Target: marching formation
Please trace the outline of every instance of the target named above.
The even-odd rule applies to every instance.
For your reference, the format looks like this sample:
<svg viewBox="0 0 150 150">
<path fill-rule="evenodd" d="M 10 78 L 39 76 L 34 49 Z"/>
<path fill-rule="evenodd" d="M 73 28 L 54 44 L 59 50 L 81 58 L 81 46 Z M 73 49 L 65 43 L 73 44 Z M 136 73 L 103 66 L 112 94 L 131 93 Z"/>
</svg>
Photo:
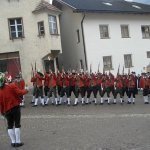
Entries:
<svg viewBox="0 0 150 150">
<path fill-rule="evenodd" d="M 92 101 L 95 105 L 99 104 L 103 105 L 105 101 L 104 96 L 107 95 L 107 104 L 116 104 L 118 99 L 120 104 L 126 103 L 129 104 L 135 104 L 136 93 L 137 95 L 139 87 L 143 92 L 144 103 L 149 105 L 150 83 L 150 73 L 143 73 L 138 78 L 134 72 L 127 75 L 120 75 L 119 73 L 115 77 L 110 71 L 108 74 L 104 73 L 103 74 L 99 72 L 95 73 L 90 73 L 81 71 L 76 73 L 74 69 L 72 72 L 65 72 L 63 69 L 61 72 L 57 71 L 57 73 L 50 71 L 43 74 L 39 71 L 35 71 L 32 75 L 31 81 L 33 84 L 33 98 L 31 102 L 33 107 L 39 106 L 39 99 L 42 106 L 46 106 L 51 103 L 57 106 L 63 104 L 67 104 L 69 107 L 72 103 L 75 106 L 81 102 L 83 106 L 85 104 L 90 104 Z M 24 95 L 28 93 L 29 89 L 28 86 L 25 86 L 25 82 L 22 77 L 21 73 L 12 81 L 11 75 L 7 74 L 0 73 L 0 111 L 1 113 L 7 121 L 8 134 L 10 138 L 12 147 L 19 147 L 24 145 L 20 138 L 21 134 L 21 130 L 20 129 L 21 125 L 20 121 L 21 117 L 21 111 L 20 106 L 24 106 Z M 74 94 L 75 99 L 72 101 L 72 95 Z M 125 100 L 125 95 L 126 93 L 127 100 Z"/>
<path fill-rule="evenodd" d="M 33 75 L 31 79 L 31 81 L 33 84 L 33 98 L 31 102 L 32 104 L 33 102 L 33 107 L 35 107 L 39 105 L 39 99 L 42 106 L 47 106 L 49 103 L 54 104 L 57 106 L 63 104 L 67 104 L 69 107 L 72 103 L 75 106 L 79 104 L 81 101 L 82 105 L 87 104 L 91 104 L 89 103 L 94 102 L 94 104 L 99 104 L 103 105 L 105 101 L 104 97 L 106 94 L 107 98 L 107 103 L 110 104 L 112 103 L 115 104 L 117 103 L 117 99 L 119 99 L 119 103 L 123 104 L 126 101 L 127 104 L 135 104 L 136 93 L 137 95 L 139 87 L 143 92 L 144 103 L 149 104 L 148 96 L 150 93 L 150 77 L 149 73 L 142 73 L 140 77 L 136 76 L 135 72 L 131 72 L 133 73 L 126 75 L 122 74 L 124 75 L 117 74 L 116 78 L 110 71 L 108 74 L 104 73 L 103 74 L 99 72 L 95 73 L 90 73 L 81 71 L 77 72 L 74 70 L 66 72 L 65 73 L 64 68 L 61 72 L 57 71 L 57 73 L 51 72 L 53 71 L 45 72 L 43 75 L 40 71 L 36 71 Z M 75 98 L 73 101 L 71 98 L 72 94 L 73 94 Z M 128 98 L 129 99 L 125 100 L 125 93 Z M 109 97 L 112 96 L 113 100 Z M 94 95 L 94 99 L 92 98 Z"/>
</svg>

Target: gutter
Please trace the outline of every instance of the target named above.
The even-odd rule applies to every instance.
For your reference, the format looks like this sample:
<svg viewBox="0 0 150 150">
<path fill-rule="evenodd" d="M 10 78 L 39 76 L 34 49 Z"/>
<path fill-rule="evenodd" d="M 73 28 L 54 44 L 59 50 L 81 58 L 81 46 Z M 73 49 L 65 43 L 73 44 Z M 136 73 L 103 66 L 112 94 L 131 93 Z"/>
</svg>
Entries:
<svg viewBox="0 0 150 150">
<path fill-rule="evenodd" d="M 81 21 L 81 26 L 82 34 L 83 44 L 84 52 L 85 60 L 85 64 L 86 70 L 88 70 L 87 59 L 86 49 L 85 42 L 85 38 L 84 33 L 83 24 L 85 17 L 85 12 L 84 15 Z"/>
<path fill-rule="evenodd" d="M 81 9 L 77 9 L 72 12 L 77 13 L 86 13 L 84 12 L 91 13 L 110 13 L 119 14 L 117 13 L 124 14 L 150 14 L 150 11 L 128 11 L 116 10 L 112 11 L 114 10 L 95 10 Z"/>
</svg>

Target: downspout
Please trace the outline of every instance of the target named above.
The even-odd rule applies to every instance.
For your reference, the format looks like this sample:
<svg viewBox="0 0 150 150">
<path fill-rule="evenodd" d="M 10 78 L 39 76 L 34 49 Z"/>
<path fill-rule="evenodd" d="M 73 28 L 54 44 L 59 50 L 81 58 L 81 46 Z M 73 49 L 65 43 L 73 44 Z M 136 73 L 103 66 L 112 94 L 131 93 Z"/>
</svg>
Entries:
<svg viewBox="0 0 150 150">
<path fill-rule="evenodd" d="M 83 44 L 84 53 L 85 59 L 85 64 L 86 70 L 88 70 L 87 59 L 86 49 L 85 42 L 85 38 L 84 33 L 83 24 L 85 17 L 85 12 L 84 15 L 81 21 L 81 28 L 82 32 Z"/>
</svg>

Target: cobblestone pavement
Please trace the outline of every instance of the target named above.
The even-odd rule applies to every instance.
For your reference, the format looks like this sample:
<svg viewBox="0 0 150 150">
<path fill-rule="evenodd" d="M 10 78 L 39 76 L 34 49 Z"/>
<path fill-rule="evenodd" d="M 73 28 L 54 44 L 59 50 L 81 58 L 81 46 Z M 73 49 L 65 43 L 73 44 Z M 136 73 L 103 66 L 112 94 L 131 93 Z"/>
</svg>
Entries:
<svg viewBox="0 0 150 150">
<path fill-rule="evenodd" d="M 22 109 L 22 141 L 26 144 L 17 150 L 150 150 L 150 105 L 144 105 L 142 96 L 137 96 L 135 105 L 130 105 L 126 104 L 120 105 L 119 101 L 117 105 L 110 105 L 104 104 L 103 106 L 94 104 L 82 106 L 81 104 L 75 107 L 73 106 L 68 107 L 64 105 L 58 107 L 50 105 L 46 107 L 39 106 L 35 108 L 31 107 L 29 103 L 31 99 L 31 95 L 26 95 L 26 107 Z M 4 120 L 0 117 L 0 150 L 8 150 L 15 149 L 10 147 L 10 142 L 7 134 Z"/>
</svg>

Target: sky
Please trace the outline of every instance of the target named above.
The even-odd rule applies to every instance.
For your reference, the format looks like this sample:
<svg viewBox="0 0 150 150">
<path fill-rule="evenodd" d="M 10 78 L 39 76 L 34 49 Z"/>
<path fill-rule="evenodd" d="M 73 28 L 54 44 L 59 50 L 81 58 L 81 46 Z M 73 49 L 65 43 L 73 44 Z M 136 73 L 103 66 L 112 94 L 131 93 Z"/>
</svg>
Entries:
<svg viewBox="0 0 150 150">
<path fill-rule="evenodd" d="M 143 3 L 150 4 L 150 0 L 128 0 L 129 1 L 133 1 Z M 50 0 L 50 3 L 52 3 L 52 0 Z M 126 1 L 127 1 L 127 0 L 126 0 Z"/>
<path fill-rule="evenodd" d="M 134 2 L 146 3 L 146 4 L 150 4 L 150 0 L 128 0 L 128 1 L 134 1 Z M 127 1 L 127 0 L 126 0 Z"/>
</svg>

